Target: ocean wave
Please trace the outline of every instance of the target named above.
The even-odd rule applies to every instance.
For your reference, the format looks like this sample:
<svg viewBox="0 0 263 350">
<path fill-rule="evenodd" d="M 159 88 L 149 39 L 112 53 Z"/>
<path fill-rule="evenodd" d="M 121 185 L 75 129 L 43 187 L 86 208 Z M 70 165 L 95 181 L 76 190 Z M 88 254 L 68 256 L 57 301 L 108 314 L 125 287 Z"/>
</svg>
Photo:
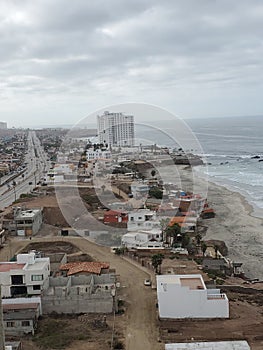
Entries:
<svg viewBox="0 0 263 350">
<path fill-rule="evenodd" d="M 252 140 L 250 139 L 257 140 L 261 140 L 261 138 L 256 136 L 237 135 L 233 134 L 228 135 L 224 134 L 206 133 L 198 132 L 194 131 L 194 132 L 196 135 L 211 136 L 221 138 L 225 138 L 234 139 L 232 138 L 241 139 L 245 139 Z"/>
</svg>

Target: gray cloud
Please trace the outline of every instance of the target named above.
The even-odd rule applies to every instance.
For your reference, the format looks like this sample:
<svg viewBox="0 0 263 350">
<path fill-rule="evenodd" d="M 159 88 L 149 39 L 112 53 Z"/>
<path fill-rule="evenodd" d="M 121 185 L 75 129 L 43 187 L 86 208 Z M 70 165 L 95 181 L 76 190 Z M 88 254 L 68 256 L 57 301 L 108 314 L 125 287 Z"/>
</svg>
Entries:
<svg viewBox="0 0 263 350">
<path fill-rule="evenodd" d="M 78 113 L 86 115 L 89 111 L 80 110 L 80 106 L 87 108 L 86 100 L 91 101 L 88 108 L 98 108 L 107 103 L 123 102 L 131 99 L 146 102 L 162 103 L 175 112 L 179 110 L 182 115 L 210 115 L 214 105 L 214 115 L 221 115 L 230 113 L 241 114 L 250 109 L 244 100 L 240 106 L 236 95 L 244 96 L 254 88 L 257 105 L 250 106 L 252 114 L 262 113 L 259 88 L 262 84 L 262 65 L 263 43 L 262 39 L 263 5 L 260 0 L 244 1 L 227 0 L 149 1 L 145 0 L 125 1 L 121 0 L 101 1 L 89 1 L 43 0 L 11 1 L 5 0 L 0 3 L 0 98 L 2 102 L 0 109 L 1 119 L 18 115 L 21 111 L 21 99 L 32 105 L 32 113 L 29 107 L 25 108 L 30 123 L 31 115 L 38 113 L 35 109 L 39 102 L 42 108 L 47 111 L 47 119 L 53 120 L 52 105 L 55 96 L 65 108 L 59 111 L 62 120 Z M 224 98 L 228 105 L 221 104 Z M 191 98 L 192 109 L 188 107 Z M 231 105 L 230 95 L 234 94 Z"/>
</svg>

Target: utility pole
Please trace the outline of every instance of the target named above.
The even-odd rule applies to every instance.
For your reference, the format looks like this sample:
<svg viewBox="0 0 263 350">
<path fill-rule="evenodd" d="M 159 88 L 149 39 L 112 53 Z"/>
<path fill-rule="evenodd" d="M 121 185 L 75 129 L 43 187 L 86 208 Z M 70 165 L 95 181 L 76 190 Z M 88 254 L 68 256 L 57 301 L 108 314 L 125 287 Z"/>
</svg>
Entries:
<svg viewBox="0 0 263 350">
<path fill-rule="evenodd" d="M 4 332 L 3 315 L 2 302 L 1 287 L 1 283 L 0 286 L 0 350 L 5 350 L 5 341 Z"/>
</svg>

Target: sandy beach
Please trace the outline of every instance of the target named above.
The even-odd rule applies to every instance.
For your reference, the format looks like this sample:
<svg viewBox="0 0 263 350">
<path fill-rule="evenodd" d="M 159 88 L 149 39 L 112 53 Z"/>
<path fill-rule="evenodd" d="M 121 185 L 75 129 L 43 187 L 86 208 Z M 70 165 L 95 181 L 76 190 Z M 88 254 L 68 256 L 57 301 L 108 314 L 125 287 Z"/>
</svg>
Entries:
<svg viewBox="0 0 263 350">
<path fill-rule="evenodd" d="M 208 182 L 208 201 L 210 205 L 216 211 L 216 218 L 204 220 L 204 222 L 208 227 L 207 233 L 204 239 L 217 239 L 222 240 L 226 243 L 229 252 L 228 257 L 235 262 L 242 262 L 244 271 L 247 277 L 263 279 L 263 219 L 252 216 L 253 209 L 243 196 L 236 192 L 232 192 L 224 187 Z M 192 191 L 193 176 L 191 170 L 181 167 L 179 170 L 183 188 Z M 195 178 L 195 184 L 196 188 L 200 187 L 204 187 L 205 180 L 201 178 Z"/>
</svg>

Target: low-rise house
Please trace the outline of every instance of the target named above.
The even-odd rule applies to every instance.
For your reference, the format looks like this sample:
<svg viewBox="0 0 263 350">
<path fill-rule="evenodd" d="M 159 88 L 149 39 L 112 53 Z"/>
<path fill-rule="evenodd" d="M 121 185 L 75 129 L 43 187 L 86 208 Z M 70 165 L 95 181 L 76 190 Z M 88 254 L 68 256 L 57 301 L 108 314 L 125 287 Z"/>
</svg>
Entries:
<svg viewBox="0 0 263 350">
<path fill-rule="evenodd" d="M 42 291 L 48 287 L 50 271 L 50 262 L 49 258 L 37 258 L 35 252 L 33 252 L 26 254 L 17 254 L 17 261 L 13 262 L 0 262 L 0 283 L 2 286 L 2 297 L 17 297 L 23 295 L 29 296 L 36 295 L 40 295 Z"/>
<path fill-rule="evenodd" d="M 158 207 L 157 215 L 158 214 L 160 216 L 167 216 L 171 217 L 176 216 L 179 212 L 179 208 L 174 206 L 172 203 L 161 203 Z"/>
<path fill-rule="evenodd" d="M 111 151 L 106 149 L 95 149 L 97 150 L 91 149 L 87 149 L 85 153 L 86 157 L 86 160 L 89 161 L 99 160 L 100 161 L 111 161 L 112 157 Z"/>
<path fill-rule="evenodd" d="M 163 275 L 157 276 L 157 296 L 158 300 L 159 316 L 161 319 L 165 319 L 204 318 L 229 318 L 229 302 L 226 294 L 222 294 L 219 289 L 207 289 L 205 284 L 201 275 L 197 274 L 192 275 Z"/>
<path fill-rule="evenodd" d="M 41 298 L 39 297 L 35 297 L 31 298 L 21 298 L 3 299 L 2 303 L 3 311 L 3 318 L 5 333 L 5 335 L 10 336 L 22 336 L 26 334 L 30 334 L 34 335 L 35 330 L 37 327 L 37 322 L 40 315 L 42 315 Z"/>
<path fill-rule="evenodd" d="M 223 257 L 221 257 L 217 259 L 210 258 L 208 257 L 204 257 L 203 260 L 202 264 L 203 270 L 207 271 L 208 270 L 219 271 L 225 275 L 231 275 L 232 273 L 232 269 L 231 262 L 225 258 Z"/>
<path fill-rule="evenodd" d="M 105 224 L 110 223 L 127 223 L 128 221 L 128 213 L 125 211 L 108 210 L 108 211 L 104 213 L 104 222 Z"/>
<path fill-rule="evenodd" d="M 196 229 L 197 221 L 197 217 L 193 216 L 174 216 L 170 221 L 169 226 L 174 226 L 172 225 L 176 224 L 181 227 L 181 232 L 184 233 L 188 232 L 190 233 L 194 233 Z"/>
<path fill-rule="evenodd" d="M 185 194 L 186 195 L 180 195 L 180 197 L 178 198 L 173 198 L 173 196 L 170 196 L 171 200 L 173 200 L 174 205 L 179 207 L 182 212 L 194 211 L 197 213 L 201 213 L 205 205 L 206 201 L 206 199 L 201 197 L 200 195 L 192 195 L 194 194 L 189 195 Z"/>
<path fill-rule="evenodd" d="M 243 340 L 239 341 L 228 341 L 206 342 L 198 342 L 184 343 L 180 343 L 166 344 L 165 346 L 165 350 L 218 350 L 250 350 L 250 347 L 247 341 Z"/>
<path fill-rule="evenodd" d="M 15 229 L 18 236 L 31 236 L 35 234 L 40 230 L 43 220 L 42 213 L 42 209 L 28 209 L 24 210 L 20 208 L 16 208 L 14 215 Z"/>
<path fill-rule="evenodd" d="M 135 198 L 139 199 L 140 198 L 148 195 L 149 190 L 149 186 L 146 184 L 141 184 L 137 183 L 139 184 L 132 184 L 131 187 L 131 191 L 134 197 Z"/>
<path fill-rule="evenodd" d="M 140 209 L 133 211 L 128 214 L 128 220 L 127 227 L 128 231 L 132 231 L 145 230 L 149 231 L 152 230 L 156 230 L 161 229 L 160 223 L 159 219 L 158 219 L 155 211 L 152 211 L 148 209 Z"/>
<path fill-rule="evenodd" d="M 121 240 L 122 244 L 122 246 L 124 246 L 128 248 L 147 247 L 162 247 L 162 244 L 163 245 L 161 241 L 162 235 L 160 230 L 150 230 L 152 231 L 148 231 L 128 232 L 129 233 L 123 235 Z"/>
</svg>

